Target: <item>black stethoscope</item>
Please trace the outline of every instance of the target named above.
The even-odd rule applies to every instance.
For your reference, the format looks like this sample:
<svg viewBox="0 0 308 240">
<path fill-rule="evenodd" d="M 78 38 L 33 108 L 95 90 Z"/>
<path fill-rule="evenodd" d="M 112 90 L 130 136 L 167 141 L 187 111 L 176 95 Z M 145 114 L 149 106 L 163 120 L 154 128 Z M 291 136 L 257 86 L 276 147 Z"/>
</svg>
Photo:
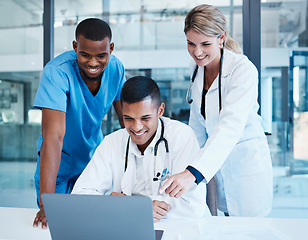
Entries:
<svg viewBox="0 0 308 240">
<path fill-rule="evenodd" d="M 155 171 L 156 165 L 156 159 L 157 155 L 158 147 L 161 142 L 164 142 L 167 156 L 168 156 L 167 158 L 169 158 L 169 153 L 168 141 L 164 138 L 164 124 L 161 118 L 159 118 L 159 119 L 161 123 L 161 133 L 160 137 L 157 141 L 154 147 L 154 174 L 153 181 L 157 181 L 159 180 L 163 181 L 169 178 L 170 174 L 169 170 L 166 168 L 165 167 L 162 174 L 159 172 L 156 173 Z M 125 163 L 124 172 L 126 172 L 127 167 L 128 163 L 128 159 L 129 147 L 130 137 L 128 137 L 127 145 L 126 150 L 125 159 Z"/>
<path fill-rule="evenodd" d="M 192 84 L 194 83 L 198 70 L 198 65 L 196 65 L 195 69 L 192 76 L 189 88 L 187 92 L 186 99 L 186 100 L 190 105 L 193 101 L 192 97 L 191 99 L 192 89 Z M 219 90 L 219 112 L 222 108 L 221 103 L 221 75 L 222 71 L 223 55 L 223 47 L 221 50 L 221 54 L 219 70 L 219 76 L 218 80 Z M 205 83 L 205 73 L 203 79 Z"/>
</svg>

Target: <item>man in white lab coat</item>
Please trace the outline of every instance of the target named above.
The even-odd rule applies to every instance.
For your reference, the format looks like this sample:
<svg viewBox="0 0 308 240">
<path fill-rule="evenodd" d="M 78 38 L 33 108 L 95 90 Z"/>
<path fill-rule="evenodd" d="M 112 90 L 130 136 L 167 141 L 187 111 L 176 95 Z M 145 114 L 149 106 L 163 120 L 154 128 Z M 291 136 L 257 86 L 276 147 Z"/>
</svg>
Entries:
<svg viewBox="0 0 308 240">
<path fill-rule="evenodd" d="M 170 175 L 183 171 L 200 148 L 194 133 L 190 127 L 180 122 L 163 117 L 164 109 L 164 103 L 161 103 L 159 89 L 155 81 L 147 77 L 138 76 L 130 79 L 124 85 L 121 94 L 121 102 L 125 129 L 121 129 L 105 137 L 105 138 L 96 150 L 90 162 L 75 184 L 72 194 L 106 194 L 111 191 L 111 195 L 143 195 L 151 197 L 153 201 L 153 216 L 155 222 L 159 221 L 164 218 L 200 218 L 204 216 L 210 216 L 209 210 L 204 202 L 206 196 L 205 187 L 195 185 L 189 191 L 179 198 L 172 198 L 167 195 L 159 195 L 158 190 Z"/>
</svg>

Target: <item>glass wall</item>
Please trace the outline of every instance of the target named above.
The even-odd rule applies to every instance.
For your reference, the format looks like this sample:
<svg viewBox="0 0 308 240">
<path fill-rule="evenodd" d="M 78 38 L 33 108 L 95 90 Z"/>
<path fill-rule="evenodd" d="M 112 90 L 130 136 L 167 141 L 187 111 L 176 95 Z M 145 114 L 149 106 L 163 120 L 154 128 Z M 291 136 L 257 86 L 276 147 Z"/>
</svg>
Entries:
<svg viewBox="0 0 308 240">
<path fill-rule="evenodd" d="M 42 18 L 43 8 L 42 1 L 18 1 L 8 0 L 0 2 L 0 101 L 0 206 L 31 207 L 35 207 L 35 194 L 33 182 L 33 176 L 35 168 L 36 154 L 36 143 L 40 130 L 40 125 L 35 122 L 36 112 L 32 112 L 32 106 L 42 67 L 43 33 Z"/>
<path fill-rule="evenodd" d="M 261 72 L 262 100 L 262 110 L 265 128 L 268 133 L 268 141 L 270 146 L 274 172 L 274 197 L 273 210 L 270 216 L 277 217 L 275 216 L 298 217 L 307 218 L 308 208 L 308 189 L 307 166 L 308 168 L 306 141 L 305 142 L 308 132 L 307 126 L 308 122 L 306 115 L 307 109 L 305 108 L 307 92 L 307 53 L 308 49 L 307 14 L 307 1 L 303 0 L 286 0 L 282 1 L 262 1 L 261 8 L 261 43 L 262 51 L 261 60 L 262 68 Z M 297 52 L 293 52 L 300 49 L 303 51 Z"/>
<path fill-rule="evenodd" d="M 307 39 L 307 0 L 261 0 L 261 7 L 261 106 L 261 113 L 264 120 L 264 128 L 269 142 L 274 170 L 274 202 L 271 217 L 308 217 L 307 153 L 305 146 L 307 131 L 307 57 L 304 52 L 308 52 Z M 54 51 L 55 56 L 72 49 L 76 24 L 83 19 L 89 17 L 98 17 L 108 20 L 113 31 L 114 53 L 124 64 L 127 78 L 137 75 L 146 75 L 156 80 L 161 89 L 163 100 L 166 104 L 165 115 L 187 123 L 189 115 L 189 105 L 184 101 L 190 78 L 189 66 L 191 61 L 186 49 L 186 40 L 183 31 L 184 19 L 188 11 L 195 6 L 204 2 L 200 0 L 193 1 L 181 0 L 132 0 L 128 1 L 92 0 L 85 1 L 55 0 L 55 28 Z M 40 112 L 32 107 L 43 66 L 43 29 L 42 22 L 43 0 L 31 0 L 20 1 L 8 0 L 0 2 L 0 43 L 2 47 L 0 51 L 0 129 L 1 136 L 0 145 L 0 206 L 36 207 L 33 179 L 36 160 L 36 143 L 40 130 Z M 230 35 L 242 46 L 242 0 L 211 0 L 206 3 L 218 6 L 227 17 Z M 103 131 L 106 135 L 120 127 L 112 109 L 103 121 Z"/>
<path fill-rule="evenodd" d="M 293 130 L 293 141 L 290 139 L 293 152 L 293 158 L 291 162 L 290 169 L 290 174 L 308 174 L 308 150 L 305 143 L 308 142 L 307 128 L 308 124 L 307 112 L 308 114 L 308 101 L 307 97 L 308 91 L 308 51 L 292 51 L 290 59 L 290 78 L 289 80 L 294 91 L 290 91 L 290 110 L 291 116 L 290 116 L 293 120 L 290 124 Z"/>
</svg>

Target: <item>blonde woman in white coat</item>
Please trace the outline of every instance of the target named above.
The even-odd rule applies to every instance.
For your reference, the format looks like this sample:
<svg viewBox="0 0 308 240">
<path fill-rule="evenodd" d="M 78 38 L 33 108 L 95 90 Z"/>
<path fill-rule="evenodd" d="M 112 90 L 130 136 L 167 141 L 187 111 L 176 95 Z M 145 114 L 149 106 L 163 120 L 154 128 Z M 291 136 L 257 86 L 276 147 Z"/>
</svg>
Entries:
<svg viewBox="0 0 308 240">
<path fill-rule="evenodd" d="M 225 16 L 215 7 L 204 4 L 193 8 L 186 17 L 184 31 L 186 35 L 188 50 L 195 63 L 192 72 L 196 71 L 195 78 L 188 91 L 188 100 L 191 104 L 189 124 L 197 136 L 201 149 L 198 156 L 184 172 L 171 176 L 159 191 L 168 193 L 171 197 L 179 197 L 191 187 L 194 181 L 198 183 L 202 181 L 207 183 L 215 176 L 217 193 L 217 206 L 219 210 L 230 216 L 266 216 L 270 212 L 272 203 L 272 167 L 268 145 L 261 123 L 261 118 L 257 113 L 259 106 L 257 101 L 258 95 L 258 72 L 254 65 L 242 54 L 239 45 L 227 34 Z M 221 94 L 219 94 L 219 82 L 221 82 Z"/>
</svg>

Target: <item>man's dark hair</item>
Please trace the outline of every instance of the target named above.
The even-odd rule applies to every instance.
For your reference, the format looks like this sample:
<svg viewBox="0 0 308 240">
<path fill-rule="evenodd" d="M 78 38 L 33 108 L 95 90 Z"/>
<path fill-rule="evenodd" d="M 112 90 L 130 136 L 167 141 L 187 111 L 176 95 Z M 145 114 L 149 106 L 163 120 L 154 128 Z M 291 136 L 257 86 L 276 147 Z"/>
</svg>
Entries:
<svg viewBox="0 0 308 240">
<path fill-rule="evenodd" d="M 160 106 L 161 102 L 160 91 L 158 86 L 154 80 L 148 77 L 142 76 L 136 76 L 127 80 L 124 85 L 121 92 L 121 103 L 122 105 L 124 101 L 125 102 L 130 104 L 139 102 L 144 100 L 147 98 L 151 98 L 152 104 L 158 108 Z"/>
<path fill-rule="evenodd" d="M 77 25 L 75 33 L 76 41 L 77 41 L 79 35 L 83 36 L 87 39 L 94 41 L 100 41 L 108 37 L 109 41 L 111 41 L 112 35 L 110 27 L 106 22 L 100 19 L 96 18 L 89 18 L 82 21 Z"/>
</svg>

